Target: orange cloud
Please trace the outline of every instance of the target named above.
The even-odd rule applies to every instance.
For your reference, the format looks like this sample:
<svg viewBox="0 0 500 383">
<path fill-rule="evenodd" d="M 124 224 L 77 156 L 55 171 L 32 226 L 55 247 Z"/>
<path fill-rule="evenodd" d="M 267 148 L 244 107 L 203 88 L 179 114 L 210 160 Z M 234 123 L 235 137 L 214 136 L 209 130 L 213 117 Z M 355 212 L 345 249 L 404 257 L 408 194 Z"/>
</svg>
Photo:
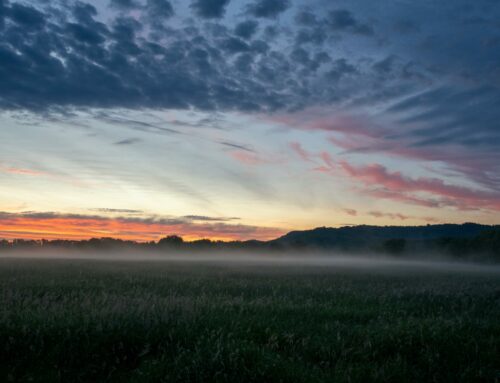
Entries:
<svg viewBox="0 0 500 383">
<path fill-rule="evenodd" d="M 5 166 L 0 165 L 0 172 L 1 172 L 9 174 L 24 175 L 29 176 L 42 176 L 47 175 L 47 173 L 40 171 L 24 168 Z"/>
<path fill-rule="evenodd" d="M 42 213 L 10 213 L 0 212 L 0 238 L 11 239 L 86 239 L 94 237 L 111 237 L 119 239 L 139 241 L 146 241 L 157 240 L 167 235 L 174 234 L 180 235 L 189 240 L 208 238 L 214 240 L 243 240 L 252 238 L 265 240 L 274 238 L 284 233 L 283 229 L 237 224 L 229 224 L 222 222 L 210 223 L 200 223 L 180 218 L 142 218 L 89 216 L 72 214 Z"/>
</svg>

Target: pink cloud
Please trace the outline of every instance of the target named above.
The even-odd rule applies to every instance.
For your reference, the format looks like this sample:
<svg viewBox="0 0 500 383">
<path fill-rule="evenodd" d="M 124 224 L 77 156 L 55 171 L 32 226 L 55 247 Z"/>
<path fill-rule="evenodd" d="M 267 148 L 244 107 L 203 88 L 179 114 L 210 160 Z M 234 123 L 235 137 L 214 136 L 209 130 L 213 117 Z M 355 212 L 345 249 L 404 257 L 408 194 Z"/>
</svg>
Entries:
<svg viewBox="0 0 500 383">
<path fill-rule="evenodd" d="M 0 165 L 0 172 L 17 175 L 34 176 L 42 176 L 47 175 L 47 173 L 40 171 L 24 168 L 5 166 Z"/>
<path fill-rule="evenodd" d="M 333 112 L 316 108 L 286 115 L 272 116 L 273 121 L 290 128 L 311 131 L 331 133 L 327 140 L 337 147 L 343 149 L 349 153 L 378 153 L 388 156 L 443 164 L 451 170 L 483 186 L 500 191 L 500 178 L 498 174 L 498 163 L 500 163 L 500 153 L 492 152 L 479 152 L 474 148 L 469 148 L 462 145 L 450 144 L 437 146 L 415 145 L 418 141 L 417 136 L 411 134 L 411 130 L 406 130 L 407 135 L 402 135 L 400 130 L 387 124 L 382 126 L 375 122 L 376 118 L 371 119 L 360 116 L 351 116 L 345 113 Z M 320 167 L 315 170 L 326 172 L 327 168 Z"/>
<path fill-rule="evenodd" d="M 413 217 L 409 216 L 398 213 L 394 214 L 395 213 L 386 213 L 378 211 L 371 211 L 367 214 L 376 218 L 386 218 L 404 220 L 410 219 L 415 217 Z"/>
<path fill-rule="evenodd" d="M 247 165 L 259 165 L 269 163 L 269 161 L 265 159 L 258 155 L 258 154 L 241 150 L 230 151 L 230 156 L 239 162 L 244 164 Z"/>
<path fill-rule="evenodd" d="M 383 165 L 375 164 L 360 166 L 355 166 L 345 161 L 335 161 L 328 153 L 324 152 L 319 155 L 325 164 L 312 170 L 338 175 L 343 174 L 365 186 L 361 188 L 356 188 L 357 191 L 372 197 L 392 200 L 432 208 L 446 206 L 454 207 L 461 210 L 473 210 L 482 209 L 500 211 L 500 193 L 474 189 L 448 184 L 440 179 L 425 177 L 413 178 L 407 177 L 398 172 L 390 172 Z"/>
<path fill-rule="evenodd" d="M 367 123 L 363 118 L 351 116 L 340 112 L 333 112 L 321 110 L 316 108 L 312 108 L 307 110 L 285 115 L 276 115 L 271 117 L 272 122 L 278 123 L 285 126 L 303 130 L 333 132 L 345 133 L 350 135 L 354 134 L 362 136 L 375 137 L 380 137 L 387 133 L 387 130 Z"/>
<path fill-rule="evenodd" d="M 368 215 L 377 218 L 388 218 L 392 220 L 400 220 L 404 221 L 410 219 L 415 220 L 419 220 L 424 221 L 429 223 L 432 222 L 434 223 L 439 222 L 436 218 L 427 216 L 425 217 L 419 217 L 407 215 L 399 213 L 393 213 L 377 211 L 370 211 L 366 214 Z"/>
<path fill-rule="evenodd" d="M 291 142 L 289 145 L 290 147 L 302 160 L 307 161 L 311 161 L 311 156 L 306 150 L 302 148 L 301 144 L 297 142 Z"/>
</svg>

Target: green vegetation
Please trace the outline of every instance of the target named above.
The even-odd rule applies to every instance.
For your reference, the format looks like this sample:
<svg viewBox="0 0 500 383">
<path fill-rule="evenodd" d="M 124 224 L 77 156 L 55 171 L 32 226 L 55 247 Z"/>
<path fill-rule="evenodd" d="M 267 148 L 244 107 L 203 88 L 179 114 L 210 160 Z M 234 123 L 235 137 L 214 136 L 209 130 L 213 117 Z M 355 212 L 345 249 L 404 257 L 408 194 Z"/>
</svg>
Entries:
<svg viewBox="0 0 500 383">
<path fill-rule="evenodd" d="M 122 262 L 79 260 L 24 260 L 0 259 L 0 381 L 7 382 L 393 382 L 494 382 L 500 375 L 500 278 L 498 273 L 466 273 L 419 270 L 323 268 L 276 265 L 272 266 L 184 262 Z"/>
</svg>

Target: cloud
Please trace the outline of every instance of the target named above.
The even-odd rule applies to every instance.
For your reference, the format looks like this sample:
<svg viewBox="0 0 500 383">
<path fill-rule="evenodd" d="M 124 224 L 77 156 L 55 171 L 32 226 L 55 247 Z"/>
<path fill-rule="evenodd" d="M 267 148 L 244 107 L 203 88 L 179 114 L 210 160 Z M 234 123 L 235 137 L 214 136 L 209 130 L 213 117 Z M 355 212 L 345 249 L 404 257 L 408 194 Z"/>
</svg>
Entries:
<svg viewBox="0 0 500 383">
<path fill-rule="evenodd" d="M 372 27 L 366 24 L 360 23 L 349 10 L 343 9 L 337 9 L 329 12 L 326 21 L 328 27 L 335 31 L 348 31 L 359 34 L 368 35 L 373 35 L 374 33 Z"/>
<path fill-rule="evenodd" d="M 239 217 L 216 217 L 197 215 L 187 215 L 182 217 L 188 220 L 193 221 L 215 222 L 225 222 L 237 220 L 241 220 L 240 219 Z"/>
<path fill-rule="evenodd" d="M 291 142 L 289 145 L 290 147 L 302 160 L 307 161 L 311 161 L 311 156 L 307 151 L 303 149 L 300 143 L 296 142 Z"/>
<path fill-rule="evenodd" d="M 318 18 L 316 14 L 307 9 L 297 12 L 297 13 L 295 17 L 295 20 L 297 24 L 307 26 L 314 26 L 319 24 L 319 22 Z"/>
<path fill-rule="evenodd" d="M 249 39 L 257 32 L 258 24 L 256 21 L 252 20 L 246 20 L 236 25 L 234 32 L 236 35 L 244 39 Z"/>
<path fill-rule="evenodd" d="M 287 10 L 291 5 L 289 0 L 256 0 L 248 6 L 248 12 L 255 17 L 260 18 L 275 18 L 279 15 Z"/>
<path fill-rule="evenodd" d="M 226 6 L 229 4 L 230 0 L 192 0 L 191 7 L 199 17 L 210 19 L 214 19 L 221 18 L 224 16 Z"/>
<path fill-rule="evenodd" d="M 122 9 L 130 9 L 137 8 L 141 5 L 135 0 L 110 0 L 110 6 L 115 8 Z"/>
<path fill-rule="evenodd" d="M 99 111 L 94 111 L 93 116 L 98 119 L 110 124 L 118 125 L 122 127 L 124 126 L 129 128 L 133 130 L 144 132 L 150 132 L 158 134 L 181 134 L 181 132 L 175 129 L 164 126 L 168 123 L 156 122 L 151 122 L 125 117 L 123 117 L 123 113 L 118 113 L 108 112 L 104 110 L 97 110 Z"/>
<path fill-rule="evenodd" d="M 430 207 L 448 206 L 463 210 L 475 210 L 482 209 L 494 211 L 500 211 L 500 193 L 495 192 L 471 189 L 466 187 L 447 184 L 440 179 L 426 177 L 412 178 L 407 177 L 398 172 L 390 172 L 384 166 L 377 164 L 362 166 L 354 166 L 345 161 L 340 161 L 332 168 L 332 162 L 325 162 L 326 166 L 334 170 L 340 170 L 352 179 L 365 185 L 367 189 L 362 189 L 361 192 L 376 197 L 383 198 Z"/>
<path fill-rule="evenodd" d="M 387 218 L 393 220 L 399 220 L 403 221 L 410 220 L 418 220 L 423 221 L 429 223 L 435 223 L 439 222 L 439 220 L 433 217 L 426 216 L 424 217 L 420 217 L 402 214 L 400 213 L 392 213 L 375 210 L 376 211 L 370 211 L 366 213 L 368 215 L 377 218 Z"/>
<path fill-rule="evenodd" d="M 500 178 L 496 165 L 500 160 L 500 138 L 497 131 L 492 127 L 494 110 L 481 103 L 493 102 L 486 92 L 453 93 L 437 91 L 427 92 L 401 101 L 390 107 L 390 117 L 394 113 L 395 123 L 379 122 L 380 115 L 376 117 L 331 112 L 318 108 L 314 108 L 284 115 L 275 115 L 272 120 L 291 128 L 315 132 L 329 133 L 328 139 L 335 147 L 344 149 L 344 154 L 350 155 L 357 154 L 361 155 L 378 154 L 388 157 L 395 157 L 428 162 L 430 164 L 443 164 L 452 171 L 485 188 L 500 191 Z M 420 113 L 426 109 L 434 110 L 425 117 L 425 127 L 428 123 L 435 128 L 421 128 L 419 123 L 400 120 L 403 109 L 407 119 L 414 111 Z M 456 111 L 452 104 L 444 108 L 441 100 L 449 94 L 453 94 L 453 99 L 457 106 Z M 453 123 L 444 125 L 441 120 L 455 121 Z M 467 104 L 475 99 L 474 107 Z M 473 108 L 477 109 L 479 115 L 474 115 Z M 462 113 L 464 117 L 456 117 Z M 467 121 L 465 125 L 462 119 Z"/>
<path fill-rule="evenodd" d="M 228 147 L 232 149 L 236 149 L 248 152 L 250 152 L 254 153 L 256 151 L 254 150 L 248 146 L 231 142 L 225 141 L 219 141 L 219 144 Z"/>
<path fill-rule="evenodd" d="M 9 239 L 19 238 L 40 239 L 85 239 L 95 237 L 111 237 L 120 239 L 142 241 L 157 240 L 167 235 L 174 234 L 180 235 L 190 240 L 204 238 L 227 240 L 262 239 L 270 239 L 278 237 L 285 232 L 281 229 L 238 224 L 230 224 L 222 222 L 204 222 L 201 218 L 198 223 L 194 220 L 181 217 L 118 217 L 106 217 L 94 215 L 65 214 L 54 212 L 34 212 L 14 213 L 0 212 L 0 236 Z"/>
<path fill-rule="evenodd" d="M 18 167 L 5 165 L 0 164 L 0 173 L 4 173 L 8 174 L 26 176 L 49 176 L 49 174 L 43 171 L 32 169 Z"/>
<path fill-rule="evenodd" d="M 41 12 L 34 8 L 17 3 L 13 3 L 9 10 L 8 16 L 16 23 L 26 28 L 31 29 L 39 29 L 43 27 L 45 23 L 45 16 Z"/>
<path fill-rule="evenodd" d="M 250 166 L 268 164 L 274 162 L 269 159 L 265 158 L 258 154 L 254 152 L 250 152 L 241 150 L 234 150 L 229 153 L 232 158 L 245 165 L 252 165 Z"/>
<path fill-rule="evenodd" d="M 147 0 L 146 7 L 148 15 L 155 23 L 163 21 L 170 18 L 175 15 L 174 9 L 170 1 L 166 0 Z"/>
<path fill-rule="evenodd" d="M 121 140 L 114 143 L 114 145 L 130 145 L 141 142 L 142 140 L 138 138 L 129 138 L 127 139 Z"/>
<path fill-rule="evenodd" d="M 358 213 L 357 210 L 353 209 L 346 208 L 342 210 L 347 214 L 351 216 L 357 216 Z"/>
<path fill-rule="evenodd" d="M 181 6 L 175 13 L 170 0 L 114 0 L 115 8 L 95 7 L 84 2 L 33 2 L 3 1 L 0 10 L 0 78 L 0 110 L 28 110 L 45 115 L 54 111 L 91 110 L 170 109 L 275 113 L 322 111 L 315 118 L 291 123 L 289 127 L 333 134 L 331 141 L 351 153 L 374 153 L 442 163 L 481 185 L 500 190 L 500 178 L 496 164 L 500 159 L 499 113 L 498 68 L 500 50 L 485 48 L 493 44 L 497 34 L 494 22 L 495 9 L 491 2 L 475 2 L 466 13 L 462 1 L 442 3 L 432 12 L 418 1 L 411 4 L 371 5 L 375 12 L 368 12 L 364 2 L 343 9 L 328 2 L 319 2 L 317 7 L 304 8 L 290 1 L 248 1 L 244 11 L 254 16 L 273 19 L 289 8 L 291 17 L 283 17 L 278 25 L 268 20 L 243 19 L 237 25 L 231 20 L 187 21 Z M 161 134 L 180 133 L 183 128 L 171 129 L 169 124 L 126 121 L 114 114 L 113 121 L 132 129 Z M 230 1 L 198 1 L 189 3 L 200 17 L 222 17 Z M 404 35 L 394 33 L 395 20 L 402 24 L 417 26 Z M 331 118 L 334 113 L 353 118 Z M 457 16 L 443 19 L 442 14 L 453 14 Z M 174 17 L 168 25 L 162 21 Z"/>
<path fill-rule="evenodd" d="M 395 219 L 404 220 L 402 221 L 412 218 L 412 217 L 403 214 L 397 213 L 396 214 L 392 213 L 386 213 L 378 211 L 371 211 L 367 213 L 367 214 L 376 218 L 389 218 L 393 220 Z"/>
<path fill-rule="evenodd" d="M 95 208 L 89 210 L 103 213 L 117 213 L 136 214 L 140 214 L 144 213 L 142 210 L 126 209 L 105 208 Z"/>
</svg>

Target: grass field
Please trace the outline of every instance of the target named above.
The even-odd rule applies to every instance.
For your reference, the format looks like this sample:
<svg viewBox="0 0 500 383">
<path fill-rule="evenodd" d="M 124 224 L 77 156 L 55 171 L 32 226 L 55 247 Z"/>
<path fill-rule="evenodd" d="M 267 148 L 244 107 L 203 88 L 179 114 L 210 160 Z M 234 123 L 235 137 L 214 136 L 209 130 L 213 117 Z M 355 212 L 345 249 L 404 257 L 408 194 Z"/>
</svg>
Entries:
<svg viewBox="0 0 500 383">
<path fill-rule="evenodd" d="M 124 262 L 81 260 L 22 260 L 0 259 L 0 382 L 7 382 L 389 382 L 498 382 L 500 377 L 500 274 L 496 272 L 449 272 L 421 267 L 400 269 L 270 265 L 228 263 L 166 262 Z"/>
</svg>

